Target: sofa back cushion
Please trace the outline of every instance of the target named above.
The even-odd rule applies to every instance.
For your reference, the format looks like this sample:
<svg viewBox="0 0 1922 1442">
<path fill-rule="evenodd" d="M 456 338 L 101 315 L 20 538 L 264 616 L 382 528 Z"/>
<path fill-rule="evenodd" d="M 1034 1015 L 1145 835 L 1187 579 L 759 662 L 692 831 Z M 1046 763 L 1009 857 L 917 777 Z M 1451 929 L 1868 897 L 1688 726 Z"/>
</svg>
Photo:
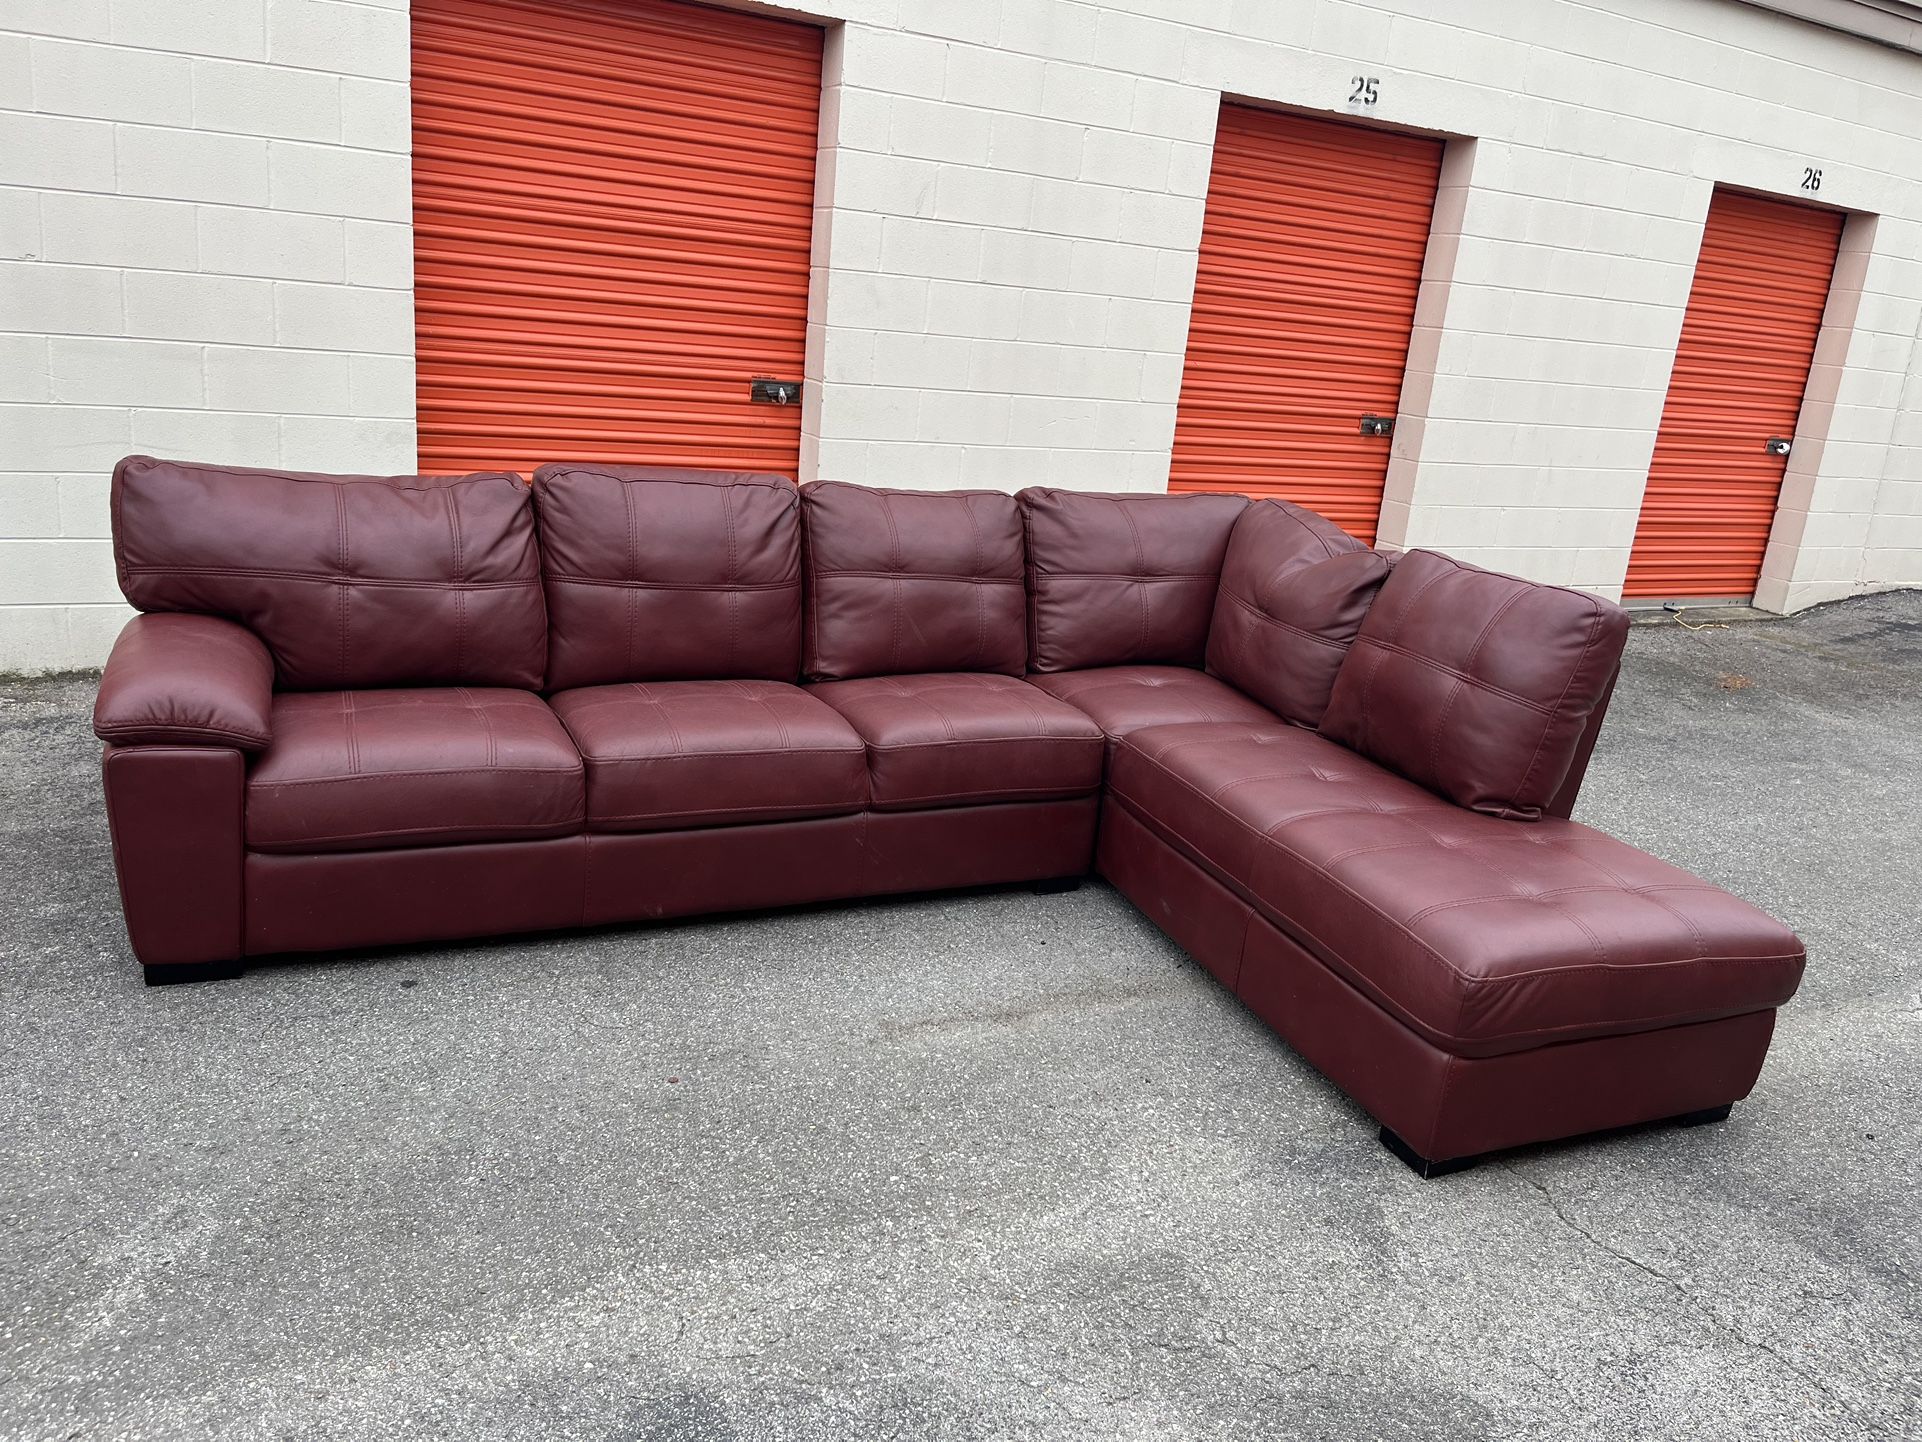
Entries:
<svg viewBox="0 0 1922 1442">
<path fill-rule="evenodd" d="M 528 488 L 516 474 L 484 473 L 458 477 L 329 475 L 175 462 L 134 455 L 115 467 L 111 499 L 115 557 L 122 592 L 138 610 L 197 612 L 225 617 L 250 628 L 272 652 L 280 690 L 314 690 L 461 683 L 534 689 L 540 685 L 545 661 L 546 623 Z"/>
<path fill-rule="evenodd" d="M 1366 618 L 1338 676 L 1321 732 L 1465 807 L 1502 817 L 1536 820 L 1563 785 L 1595 707 L 1604 703 L 1626 641 L 1627 615 L 1620 607 L 1586 594 L 1485 571 L 1430 551 L 1414 550 L 1401 557 Z"/>
<path fill-rule="evenodd" d="M 1264 499 L 1250 504 L 1238 518 L 1227 548 L 1207 642 L 1206 669 L 1289 721 L 1309 728 L 1320 724 L 1341 664 L 1390 568 L 1390 561 L 1318 514 L 1281 500 Z"/>
<path fill-rule="evenodd" d="M 1107 494 L 1033 487 L 1018 494 L 1027 535 L 1028 667 L 1038 673 L 1132 664 L 1201 665 L 1228 535 L 1248 501 L 1240 495 Z"/>
<path fill-rule="evenodd" d="M 631 681 L 753 679 L 794 682 L 800 670 L 801 598 L 799 500 L 793 483 L 776 475 L 652 467 L 550 464 L 535 472 L 534 490 L 550 628 L 547 686 L 550 690 Z"/>
<path fill-rule="evenodd" d="M 928 492 L 872 488 L 837 482 L 817 482 L 802 486 L 807 597 L 805 671 L 812 680 L 837 680 L 873 675 L 948 672 L 1023 674 L 1026 652 L 1023 532 L 1015 497 L 995 491 Z"/>
</svg>

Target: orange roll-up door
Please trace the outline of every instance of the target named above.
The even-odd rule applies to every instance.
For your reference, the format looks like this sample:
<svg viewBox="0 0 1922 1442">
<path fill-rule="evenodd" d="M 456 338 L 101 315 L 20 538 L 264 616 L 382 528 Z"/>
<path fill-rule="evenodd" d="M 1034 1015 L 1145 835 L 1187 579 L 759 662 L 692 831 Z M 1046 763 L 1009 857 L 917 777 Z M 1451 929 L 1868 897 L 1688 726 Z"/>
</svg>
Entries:
<svg viewBox="0 0 1922 1442">
<path fill-rule="evenodd" d="M 1394 417 L 1400 393 L 1444 147 L 1436 140 L 1234 105 L 1223 105 L 1216 139 L 1171 464 L 1170 490 L 1224 490 L 1284 498 L 1315 509 L 1370 542 L 1377 527 L 1390 444 L 1387 435 L 1362 435 L 1363 416 Z"/>
<path fill-rule="evenodd" d="M 1623 591 L 1628 597 L 1750 597 L 1759 578 L 1787 461 L 1769 450 L 1770 439 L 1793 439 L 1838 252 L 1843 216 L 1835 213 L 1718 189 L 1711 200 Z"/>
<path fill-rule="evenodd" d="M 414 190 L 420 465 L 431 472 L 503 467 L 527 470 L 548 459 L 647 462 L 794 472 L 799 458 L 800 406 L 750 402 L 751 379 L 802 380 L 822 39 L 813 26 L 664 0 L 413 0 Z"/>
</svg>

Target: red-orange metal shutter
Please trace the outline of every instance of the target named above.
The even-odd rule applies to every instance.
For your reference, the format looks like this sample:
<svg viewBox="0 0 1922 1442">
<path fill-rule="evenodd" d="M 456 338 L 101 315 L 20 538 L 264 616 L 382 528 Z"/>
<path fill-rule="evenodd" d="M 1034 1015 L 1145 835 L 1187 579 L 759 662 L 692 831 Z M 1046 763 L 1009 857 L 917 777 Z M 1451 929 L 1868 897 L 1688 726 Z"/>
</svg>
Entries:
<svg viewBox="0 0 1922 1442">
<path fill-rule="evenodd" d="M 1223 105 L 1216 139 L 1171 465 L 1170 490 L 1225 490 L 1285 498 L 1316 510 L 1367 541 L 1376 533 L 1390 442 L 1359 434 L 1363 415 L 1393 417 L 1398 404 L 1442 157 L 1440 141 L 1241 106 Z"/>
<path fill-rule="evenodd" d="M 1770 438 L 1793 439 L 1836 260 L 1844 217 L 1837 213 L 1719 190 L 1712 197 L 1623 590 L 1628 597 L 1750 597 L 1759 577 L 1787 461 L 1766 451 Z"/>
<path fill-rule="evenodd" d="M 655 462 L 795 472 L 800 408 L 749 402 L 751 377 L 802 378 L 822 41 L 810 25 L 661 0 L 415 0 L 412 6 L 416 289 L 420 463 L 429 471 L 532 467 L 547 459 Z"/>
</svg>

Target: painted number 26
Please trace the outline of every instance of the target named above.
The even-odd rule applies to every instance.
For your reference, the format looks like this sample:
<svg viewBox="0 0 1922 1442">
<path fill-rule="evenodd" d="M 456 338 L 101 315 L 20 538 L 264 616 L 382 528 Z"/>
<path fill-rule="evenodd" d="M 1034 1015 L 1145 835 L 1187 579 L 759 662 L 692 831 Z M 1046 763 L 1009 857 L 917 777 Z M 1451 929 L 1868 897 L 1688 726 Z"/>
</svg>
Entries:
<svg viewBox="0 0 1922 1442">
<path fill-rule="evenodd" d="M 1823 172 L 1821 168 L 1804 167 L 1800 188 L 1811 193 L 1820 191 L 1822 183 Z"/>
<path fill-rule="evenodd" d="M 1374 106 L 1378 98 L 1378 77 L 1357 75 L 1352 78 L 1352 89 L 1348 99 L 1349 103 L 1364 106 Z"/>
</svg>

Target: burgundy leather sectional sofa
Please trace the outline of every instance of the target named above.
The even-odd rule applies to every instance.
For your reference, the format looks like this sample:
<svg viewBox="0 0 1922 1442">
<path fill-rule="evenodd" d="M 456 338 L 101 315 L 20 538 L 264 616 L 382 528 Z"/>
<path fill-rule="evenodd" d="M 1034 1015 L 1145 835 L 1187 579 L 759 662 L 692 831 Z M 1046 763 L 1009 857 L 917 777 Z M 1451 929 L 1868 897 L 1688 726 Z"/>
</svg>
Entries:
<svg viewBox="0 0 1922 1442">
<path fill-rule="evenodd" d="M 757 475 L 576 465 L 452 478 L 305 475 L 131 458 L 115 470 L 112 511 L 120 581 L 137 609 L 103 674 L 96 714 L 119 883 L 132 946 L 151 981 L 233 973 L 246 959 L 986 884 L 1106 878 L 1383 1126 L 1383 1141 L 1427 1175 L 1501 1148 L 1655 1120 L 1715 1120 L 1750 1090 L 1804 961 L 1796 936 L 1754 907 L 1568 817 L 1619 665 L 1627 618 L 1609 603 L 1414 551 L 1391 560 L 1299 507 L 1238 497 L 891 491 Z"/>
</svg>

